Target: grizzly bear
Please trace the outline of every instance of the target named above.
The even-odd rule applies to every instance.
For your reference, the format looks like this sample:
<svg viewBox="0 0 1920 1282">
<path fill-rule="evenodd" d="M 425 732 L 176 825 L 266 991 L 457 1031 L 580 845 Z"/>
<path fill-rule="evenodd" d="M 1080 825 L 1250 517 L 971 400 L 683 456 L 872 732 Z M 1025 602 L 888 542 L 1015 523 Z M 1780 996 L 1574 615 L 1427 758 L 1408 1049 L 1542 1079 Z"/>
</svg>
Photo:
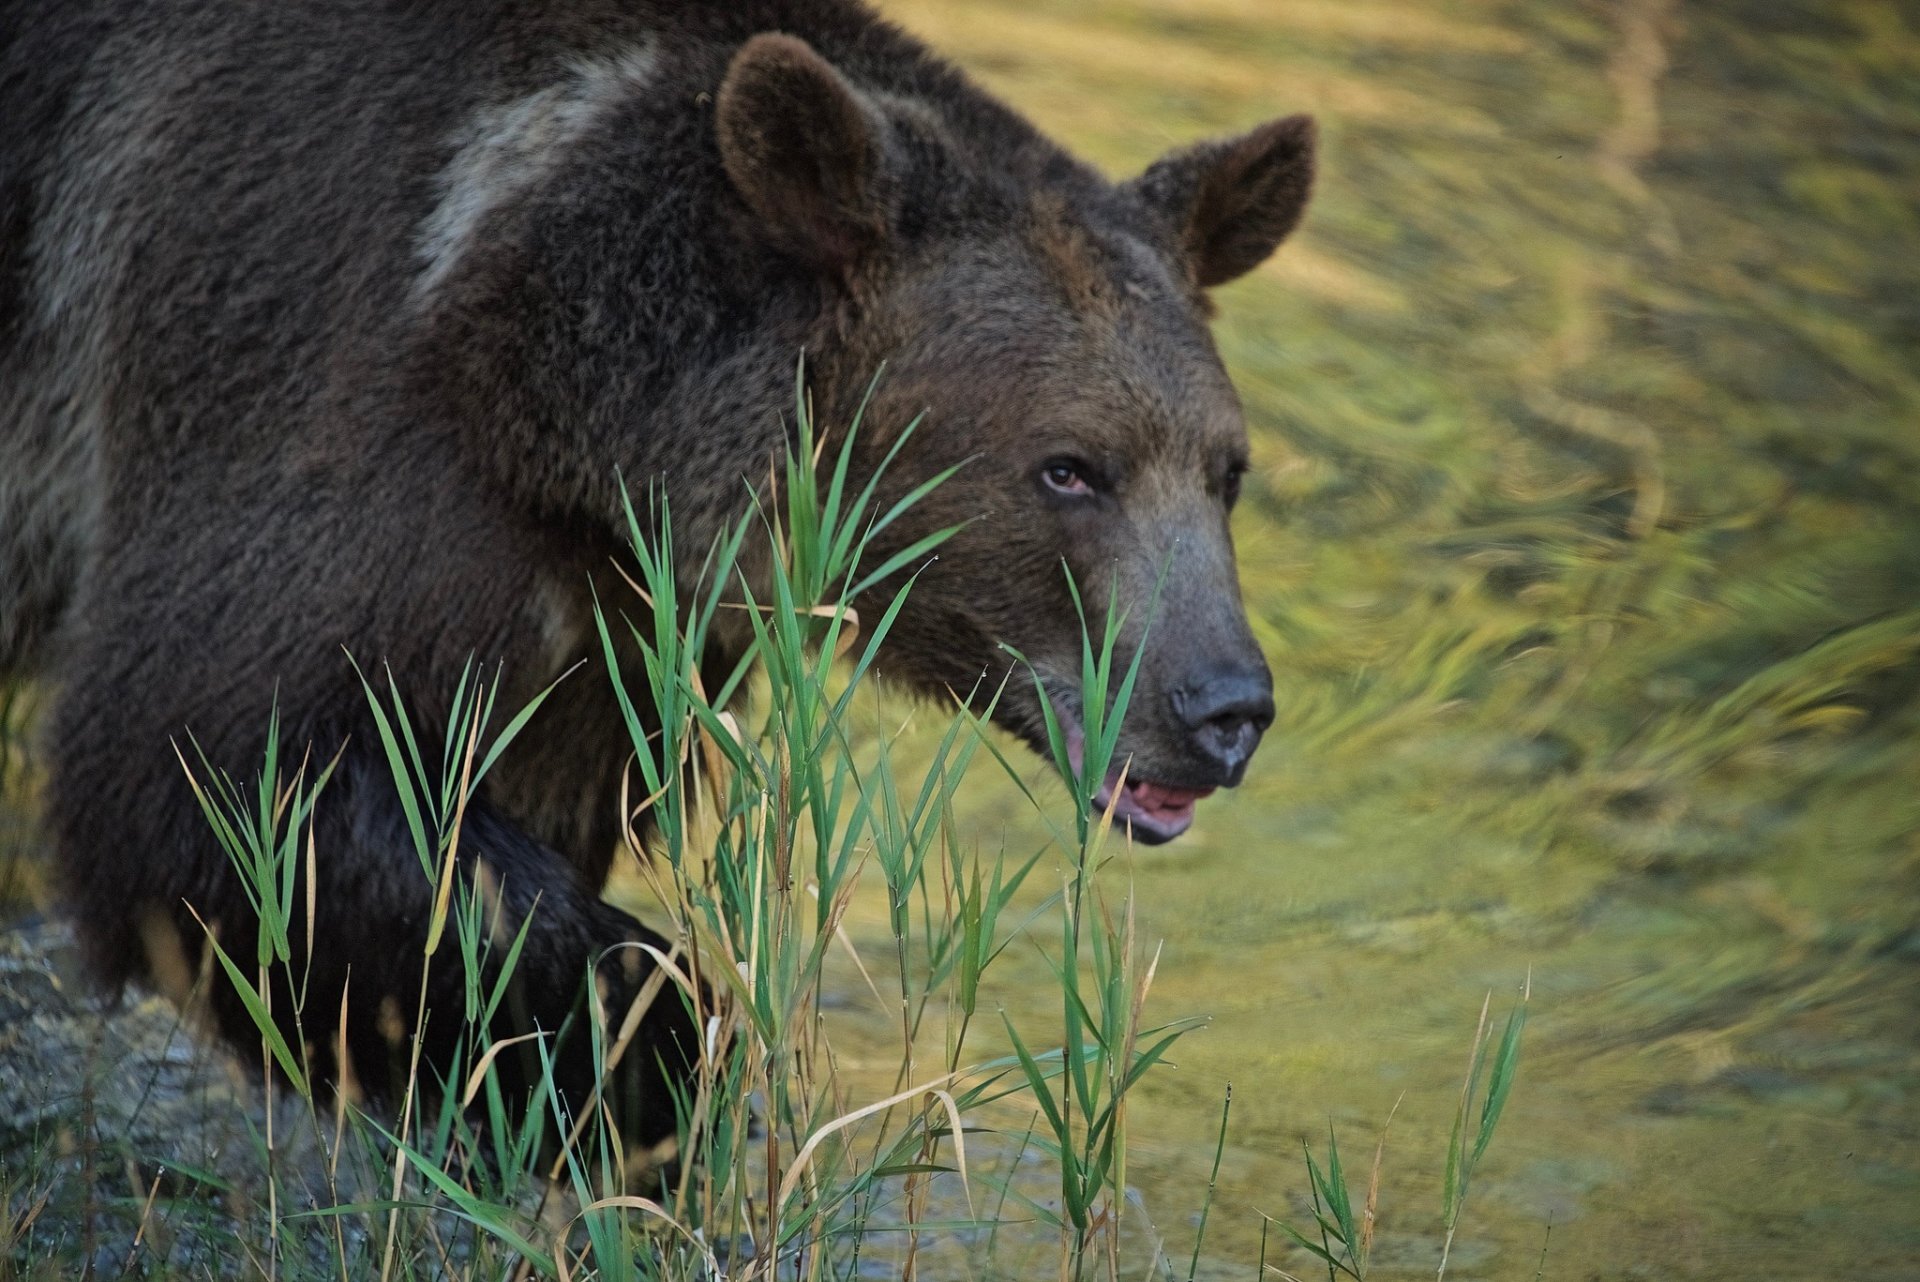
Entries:
<svg viewBox="0 0 1920 1282">
<path fill-rule="evenodd" d="M 1240 603 L 1229 525 L 1249 448 L 1238 403 L 1208 333 L 1208 290 L 1256 267 L 1299 222 L 1313 172 L 1313 124 L 1299 115 L 1173 152 L 1128 182 L 1109 182 L 857 0 L 461 0 L 457 3 L 0 0 L 0 673 L 39 674 L 56 694 L 46 725 L 47 823 L 66 902 L 102 982 L 150 979 L 156 927 L 196 956 L 206 922 L 243 933 L 252 913 L 174 755 L 187 738 L 238 779 L 258 771 L 271 709 L 286 743 L 338 765 L 317 812 L 309 1012 L 335 1011 L 350 984 L 342 1073 L 378 1092 L 393 1058 L 394 1013 L 458 1008 L 458 960 L 421 963 L 430 898 L 353 661 L 390 669 L 428 737 L 440 731 L 468 663 L 504 672 L 503 700 L 524 699 L 598 651 L 593 602 L 622 597 L 623 483 L 668 495 L 688 578 L 789 444 L 794 367 L 803 352 L 821 422 L 844 425 L 883 364 L 854 463 L 870 476 L 904 424 L 927 412 L 884 478 L 894 496 L 956 463 L 960 470 L 886 534 L 893 548 L 964 521 L 920 574 L 880 659 L 895 683 L 939 696 L 997 687 L 1017 652 L 1032 668 L 993 707 L 1000 726 L 1043 747 L 1043 697 L 1076 727 L 1081 630 L 1069 570 L 1097 618 L 1114 593 L 1143 666 L 1103 800 L 1141 841 L 1178 836 L 1207 792 L 1236 784 L 1273 713 L 1270 678 Z M 590 676 L 561 682 L 465 814 L 459 865 L 533 918 L 504 1032 L 565 1022 L 597 966 L 616 1003 L 646 976 L 603 960 L 616 944 L 659 937 L 598 897 L 618 844 L 626 732 L 614 702 Z M 660 1000 L 650 1012 L 620 1120 L 639 1139 L 672 1130 L 667 1083 L 696 1042 L 685 1013 Z M 574 1036 L 555 1052 L 559 1088 L 577 1103 L 595 1079 L 590 1047 Z M 427 1065 L 444 1068 L 454 1031 L 441 1013 L 416 1030 Z M 232 1040 L 258 1043 L 238 1004 L 219 1005 Z"/>
</svg>

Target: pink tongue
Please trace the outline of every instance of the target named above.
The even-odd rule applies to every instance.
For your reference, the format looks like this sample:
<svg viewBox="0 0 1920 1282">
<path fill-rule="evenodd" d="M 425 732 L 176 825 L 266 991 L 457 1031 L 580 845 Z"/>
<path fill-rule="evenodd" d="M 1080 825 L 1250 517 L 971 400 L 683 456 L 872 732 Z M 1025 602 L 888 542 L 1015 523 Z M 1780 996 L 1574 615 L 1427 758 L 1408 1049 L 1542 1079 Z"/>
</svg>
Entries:
<svg viewBox="0 0 1920 1282">
<path fill-rule="evenodd" d="M 1210 794 L 1213 789 L 1190 789 L 1158 784 L 1150 781 L 1130 782 L 1126 786 L 1128 797 L 1143 810 L 1160 813 L 1189 811 L 1196 801 Z"/>
<path fill-rule="evenodd" d="M 1213 788 L 1191 789 L 1129 778 L 1113 811 L 1117 820 L 1153 821 L 1165 837 L 1180 833 L 1191 823 L 1194 803 L 1214 792 Z M 1078 771 L 1083 761 L 1084 739 L 1078 728 L 1070 726 L 1068 730 L 1068 753 L 1072 767 Z M 1113 800 L 1113 790 L 1120 774 L 1117 767 L 1097 791 L 1094 801 L 1095 811 L 1104 812 Z"/>
</svg>

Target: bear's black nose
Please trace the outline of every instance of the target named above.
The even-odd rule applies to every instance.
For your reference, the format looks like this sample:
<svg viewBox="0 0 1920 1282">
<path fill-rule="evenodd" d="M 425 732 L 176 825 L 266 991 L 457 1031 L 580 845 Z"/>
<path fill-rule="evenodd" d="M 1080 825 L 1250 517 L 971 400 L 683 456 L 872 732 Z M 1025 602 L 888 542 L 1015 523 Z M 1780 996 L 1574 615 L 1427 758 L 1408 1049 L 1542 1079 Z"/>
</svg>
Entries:
<svg viewBox="0 0 1920 1282">
<path fill-rule="evenodd" d="M 1236 786 L 1262 734 L 1275 718 L 1270 676 L 1263 663 L 1259 668 L 1219 670 L 1172 692 L 1171 699 L 1176 717 L 1189 732 L 1194 748 L 1220 772 L 1223 786 Z"/>
</svg>

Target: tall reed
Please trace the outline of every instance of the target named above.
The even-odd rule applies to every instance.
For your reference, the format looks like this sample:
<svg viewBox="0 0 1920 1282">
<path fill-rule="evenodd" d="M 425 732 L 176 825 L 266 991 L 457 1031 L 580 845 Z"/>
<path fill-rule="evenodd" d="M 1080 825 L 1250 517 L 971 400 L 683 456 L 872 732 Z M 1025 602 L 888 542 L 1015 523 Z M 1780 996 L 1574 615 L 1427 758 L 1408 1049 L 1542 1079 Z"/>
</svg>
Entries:
<svg viewBox="0 0 1920 1282">
<path fill-rule="evenodd" d="M 1139 941 L 1131 898 L 1100 884 L 1116 836 L 1093 802 L 1111 767 L 1140 656 L 1115 653 L 1124 620 L 1114 604 L 1085 631 L 1081 761 L 1045 694 L 1051 752 L 1068 784 L 1073 822 L 1056 828 L 1061 888 L 1036 903 L 1026 888 L 1047 852 L 1013 860 L 963 839 L 951 803 L 980 746 L 1020 778 L 984 730 L 996 693 L 956 704 L 923 766 L 906 775 L 891 735 L 869 733 L 859 696 L 923 565 L 950 528 L 879 553 L 897 520 L 950 473 L 882 502 L 882 473 L 856 485 L 851 470 L 865 415 L 828 434 L 797 389 L 792 449 L 736 525 L 689 564 L 676 539 L 669 496 L 651 489 L 627 502 L 631 599 L 596 606 L 602 665 L 632 747 L 622 803 L 630 870 L 658 904 L 667 945 L 631 1009 L 589 1011 L 591 1043 L 611 1070 L 652 1002 L 685 1002 L 709 1052 L 680 1091 L 677 1160 L 664 1167 L 634 1159 L 597 1103 L 570 1113 L 547 1077 L 534 1108 L 511 1108 L 494 1069 L 503 1047 L 488 1030 L 537 911 L 501 940 L 480 878 L 457 872 L 463 813 L 545 695 L 496 724 L 500 675 L 465 672 L 438 742 L 412 719 L 393 679 L 362 681 L 431 908 L 425 952 L 454 951 L 465 975 L 462 1052 L 435 1089 L 416 1078 L 392 1115 L 369 1115 L 318 1090 L 305 1036 L 283 1035 L 274 1003 L 292 1001 L 294 1028 L 310 1023 L 297 940 L 311 941 L 315 808 L 323 807 L 332 764 L 288 766 L 276 716 L 258 778 L 244 788 L 200 757 L 183 760 L 206 815 L 248 890 L 260 924 L 251 955 L 209 935 L 209 950 L 259 1028 L 268 1089 L 303 1100 L 325 1169 L 336 1174 L 322 1198 L 267 1196 L 268 1241 L 301 1235 L 301 1249 L 269 1251 L 268 1272 L 403 1278 L 448 1265 L 464 1276 L 820 1278 L 843 1276 L 881 1252 L 915 1277 L 936 1239 L 991 1230 L 1008 1200 L 1058 1229 L 1062 1276 L 1117 1276 L 1126 1188 L 1128 1094 L 1194 1020 L 1149 1026 L 1143 1016 L 1157 955 Z M 862 1094 L 840 1064 L 823 1000 L 836 950 L 897 1010 L 898 1063 L 888 1086 Z M 973 1050 L 988 973 L 1016 931 L 1051 917 L 1061 1028 L 1022 1027 L 1003 1014 L 986 1054 Z M 1022 1101 L 1045 1120 L 1019 1143 L 1058 1164 L 1060 1201 L 1052 1210 L 988 1167 L 981 1143 Z M 860 949 L 845 924 L 857 890 L 871 879 L 885 889 L 886 947 Z M 721 631 L 744 640 L 742 659 L 723 674 L 702 666 Z M 271 1129 L 261 1137 L 271 1181 L 285 1177 Z M 906 425 L 884 456 L 888 466 L 917 424 Z"/>
</svg>

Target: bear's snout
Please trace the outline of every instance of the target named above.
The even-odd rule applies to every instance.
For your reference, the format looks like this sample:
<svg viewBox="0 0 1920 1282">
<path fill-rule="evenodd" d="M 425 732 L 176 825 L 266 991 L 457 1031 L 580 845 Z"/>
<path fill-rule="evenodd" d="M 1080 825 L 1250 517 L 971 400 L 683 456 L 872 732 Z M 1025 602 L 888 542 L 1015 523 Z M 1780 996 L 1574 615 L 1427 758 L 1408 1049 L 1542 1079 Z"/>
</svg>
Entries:
<svg viewBox="0 0 1920 1282">
<path fill-rule="evenodd" d="M 1256 665 L 1221 665 L 1199 674 L 1188 684 L 1174 688 L 1169 695 L 1175 720 L 1186 730 L 1190 749 L 1217 775 L 1216 786 L 1232 787 L 1238 784 L 1264 732 L 1275 718 L 1271 676 L 1263 661 Z"/>
</svg>

